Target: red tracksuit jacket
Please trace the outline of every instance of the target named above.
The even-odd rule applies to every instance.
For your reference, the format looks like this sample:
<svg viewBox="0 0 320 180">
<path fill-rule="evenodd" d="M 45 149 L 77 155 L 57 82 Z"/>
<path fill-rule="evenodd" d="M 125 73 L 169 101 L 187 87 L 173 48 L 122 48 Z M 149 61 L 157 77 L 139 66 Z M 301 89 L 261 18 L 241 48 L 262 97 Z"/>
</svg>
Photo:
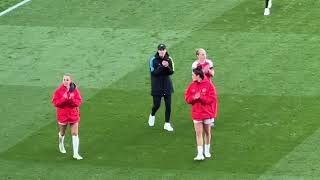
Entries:
<svg viewBox="0 0 320 180">
<path fill-rule="evenodd" d="M 195 81 L 190 84 L 185 92 L 185 100 L 187 103 L 192 105 L 191 111 L 193 120 L 204 120 L 208 119 L 215 118 L 217 114 L 217 96 L 215 86 L 206 78 L 200 82 Z M 200 98 L 195 100 L 194 97 L 196 93 L 197 93 L 200 92 Z"/>
<path fill-rule="evenodd" d="M 73 92 L 69 92 L 65 86 L 61 84 L 61 86 L 57 88 L 53 95 L 52 102 L 53 104 L 56 108 L 56 116 L 59 123 L 64 123 L 62 124 L 71 123 L 75 123 L 79 121 L 80 120 L 80 116 L 79 107 L 80 106 L 82 102 L 82 98 L 80 94 L 80 92 L 77 87 Z M 62 94 L 67 93 L 67 98 L 64 98 Z"/>
</svg>

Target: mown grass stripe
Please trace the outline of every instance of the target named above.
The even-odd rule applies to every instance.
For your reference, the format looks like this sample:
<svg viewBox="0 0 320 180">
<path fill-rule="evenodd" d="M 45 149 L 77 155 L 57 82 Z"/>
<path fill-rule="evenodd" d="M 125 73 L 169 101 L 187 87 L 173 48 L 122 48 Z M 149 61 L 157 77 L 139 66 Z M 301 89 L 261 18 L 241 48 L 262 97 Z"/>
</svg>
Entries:
<svg viewBox="0 0 320 180">
<path fill-rule="evenodd" d="M 0 17 L 8 13 L 21 6 L 31 1 L 32 0 L 25 0 L 23 1 L 22 1 L 19 3 L 13 6 L 12 6 L 5 10 L 1 12 L 0 13 Z"/>
</svg>

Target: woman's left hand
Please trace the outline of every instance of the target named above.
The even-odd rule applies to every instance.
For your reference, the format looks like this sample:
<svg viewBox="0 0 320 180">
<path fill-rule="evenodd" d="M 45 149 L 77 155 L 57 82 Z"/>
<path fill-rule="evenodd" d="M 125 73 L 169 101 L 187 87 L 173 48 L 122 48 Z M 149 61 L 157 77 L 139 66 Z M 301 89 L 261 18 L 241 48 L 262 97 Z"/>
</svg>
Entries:
<svg viewBox="0 0 320 180">
<path fill-rule="evenodd" d="M 70 93 L 69 99 L 72 99 L 74 97 L 74 93 Z"/>
</svg>

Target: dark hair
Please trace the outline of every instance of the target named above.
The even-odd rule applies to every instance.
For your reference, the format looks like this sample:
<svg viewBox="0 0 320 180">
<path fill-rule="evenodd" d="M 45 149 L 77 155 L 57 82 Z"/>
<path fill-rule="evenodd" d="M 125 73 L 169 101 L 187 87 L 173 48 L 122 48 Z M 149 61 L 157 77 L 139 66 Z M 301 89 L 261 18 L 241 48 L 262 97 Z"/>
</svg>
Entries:
<svg viewBox="0 0 320 180">
<path fill-rule="evenodd" d="M 201 79 L 204 79 L 204 74 L 202 70 L 202 67 L 200 66 L 196 67 L 198 68 L 193 69 L 193 73 L 196 75 L 199 75 Z"/>
<path fill-rule="evenodd" d="M 160 50 L 165 50 L 166 49 L 166 45 L 162 43 L 158 45 L 157 49 Z"/>
<path fill-rule="evenodd" d="M 69 92 L 73 92 L 76 88 L 76 84 L 72 82 L 70 84 Z"/>
</svg>

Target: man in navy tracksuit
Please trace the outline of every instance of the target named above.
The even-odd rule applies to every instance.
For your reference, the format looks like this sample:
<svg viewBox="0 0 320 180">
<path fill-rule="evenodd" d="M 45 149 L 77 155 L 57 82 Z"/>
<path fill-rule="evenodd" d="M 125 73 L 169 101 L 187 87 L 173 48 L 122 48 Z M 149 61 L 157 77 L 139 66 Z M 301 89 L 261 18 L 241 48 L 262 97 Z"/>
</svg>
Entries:
<svg viewBox="0 0 320 180">
<path fill-rule="evenodd" d="M 153 106 L 149 118 L 148 122 L 149 126 L 154 126 L 155 120 L 155 115 L 160 106 L 161 102 L 161 98 L 163 97 L 165 102 L 165 120 L 164 129 L 168 131 L 174 131 L 170 123 L 171 107 L 171 94 L 174 92 L 172 82 L 170 77 L 174 72 L 174 64 L 172 59 L 169 55 L 166 48 L 166 44 L 158 44 L 158 50 L 154 56 L 150 59 L 149 64 L 150 71 L 151 77 L 151 94 L 153 98 Z"/>
<path fill-rule="evenodd" d="M 264 15 L 266 16 L 270 15 L 270 11 L 272 4 L 272 0 L 265 0 L 265 4 Z"/>
</svg>

